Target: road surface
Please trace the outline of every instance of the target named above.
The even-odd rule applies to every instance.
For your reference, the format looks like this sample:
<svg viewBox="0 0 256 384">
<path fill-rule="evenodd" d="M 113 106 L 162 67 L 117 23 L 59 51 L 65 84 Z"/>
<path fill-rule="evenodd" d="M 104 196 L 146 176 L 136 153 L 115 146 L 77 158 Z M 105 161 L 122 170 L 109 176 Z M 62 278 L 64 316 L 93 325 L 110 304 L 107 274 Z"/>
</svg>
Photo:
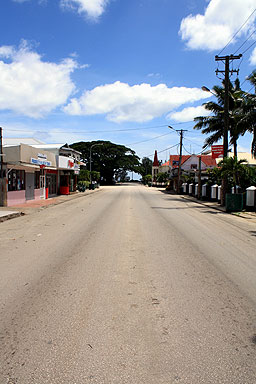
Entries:
<svg viewBox="0 0 256 384">
<path fill-rule="evenodd" d="M 23 384 L 201 384 L 256 384 L 256 225 L 248 220 L 238 218 L 154 189 L 136 185 L 103 187 L 99 192 L 8 221 L 0 224 L 0 308 L 1 314 L 0 337 L 0 383 Z"/>
</svg>

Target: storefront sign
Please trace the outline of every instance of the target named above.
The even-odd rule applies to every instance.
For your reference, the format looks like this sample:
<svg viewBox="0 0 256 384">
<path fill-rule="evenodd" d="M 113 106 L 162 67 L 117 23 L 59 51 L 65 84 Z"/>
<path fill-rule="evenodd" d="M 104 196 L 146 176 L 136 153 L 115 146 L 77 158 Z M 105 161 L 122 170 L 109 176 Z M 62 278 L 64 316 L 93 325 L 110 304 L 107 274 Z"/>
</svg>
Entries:
<svg viewBox="0 0 256 384">
<path fill-rule="evenodd" d="M 31 163 L 37 165 L 51 166 L 52 164 L 52 162 L 50 161 L 45 160 L 38 158 L 39 159 L 31 158 Z"/>
<path fill-rule="evenodd" d="M 215 159 L 221 157 L 223 157 L 224 152 L 224 148 L 223 145 L 215 145 L 211 147 L 212 153 L 212 158 Z"/>
<path fill-rule="evenodd" d="M 63 169 L 72 170 L 76 172 L 75 174 L 79 173 L 80 167 L 80 165 L 75 162 L 74 159 L 63 156 L 59 156 L 58 161 L 58 165 L 59 169 Z"/>
</svg>

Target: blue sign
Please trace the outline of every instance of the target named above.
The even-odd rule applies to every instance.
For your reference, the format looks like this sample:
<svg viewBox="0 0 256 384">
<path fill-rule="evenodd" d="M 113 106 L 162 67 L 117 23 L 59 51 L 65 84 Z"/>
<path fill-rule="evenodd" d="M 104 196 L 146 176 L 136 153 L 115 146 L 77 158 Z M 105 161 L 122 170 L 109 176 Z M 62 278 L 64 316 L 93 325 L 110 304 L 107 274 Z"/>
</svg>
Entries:
<svg viewBox="0 0 256 384">
<path fill-rule="evenodd" d="M 50 161 L 39 159 L 31 158 L 31 163 L 37 165 L 51 166 L 52 163 Z"/>
</svg>

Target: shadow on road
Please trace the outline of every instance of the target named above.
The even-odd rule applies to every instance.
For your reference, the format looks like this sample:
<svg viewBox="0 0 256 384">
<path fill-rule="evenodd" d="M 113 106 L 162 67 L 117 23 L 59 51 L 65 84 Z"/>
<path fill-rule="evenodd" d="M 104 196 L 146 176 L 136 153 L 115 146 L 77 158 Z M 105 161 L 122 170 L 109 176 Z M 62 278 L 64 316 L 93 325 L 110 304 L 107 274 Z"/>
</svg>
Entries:
<svg viewBox="0 0 256 384">
<path fill-rule="evenodd" d="M 152 209 L 156 209 L 171 210 L 179 210 L 190 209 L 192 208 L 187 206 L 185 207 L 151 207 Z M 193 206 L 193 210 L 194 208 L 198 209 L 202 209 L 202 207 L 198 206 L 194 207 Z"/>
</svg>

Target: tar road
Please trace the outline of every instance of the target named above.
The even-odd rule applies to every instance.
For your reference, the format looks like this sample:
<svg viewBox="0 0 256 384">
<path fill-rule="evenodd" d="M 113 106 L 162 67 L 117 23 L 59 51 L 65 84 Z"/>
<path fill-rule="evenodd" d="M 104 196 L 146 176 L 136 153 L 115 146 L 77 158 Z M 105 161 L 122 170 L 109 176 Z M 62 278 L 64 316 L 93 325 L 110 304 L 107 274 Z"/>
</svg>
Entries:
<svg viewBox="0 0 256 384">
<path fill-rule="evenodd" d="M 0 224 L 0 384 L 7 384 L 227 384 L 255 384 L 256 378 L 256 222 L 232 216 L 183 199 L 179 196 L 168 195 L 159 190 L 138 185 L 104 187 L 99 192 L 41 210 Z"/>
</svg>

